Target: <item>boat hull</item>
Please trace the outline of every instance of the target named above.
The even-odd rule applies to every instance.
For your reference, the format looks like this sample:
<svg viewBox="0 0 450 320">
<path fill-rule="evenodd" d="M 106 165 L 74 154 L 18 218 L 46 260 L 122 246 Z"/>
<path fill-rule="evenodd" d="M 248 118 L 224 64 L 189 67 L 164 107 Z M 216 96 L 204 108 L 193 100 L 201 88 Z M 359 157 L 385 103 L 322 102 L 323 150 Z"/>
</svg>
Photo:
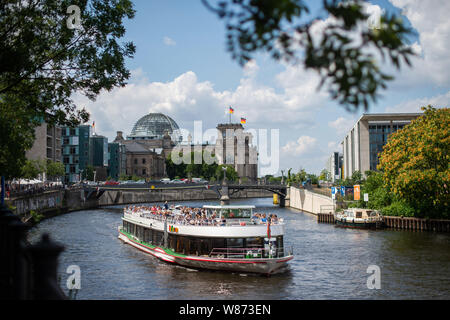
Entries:
<svg viewBox="0 0 450 320">
<path fill-rule="evenodd" d="M 214 270 L 243 273 L 253 273 L 269 275 L 278 273 L 284 271 L 287 265 L 287 262 L 294 258 L 292 255 L 278 258 L 257 258 L 253 259 L 249 258 L 243 259 L 221 258 L 182 255 L 173 252 L 169 249 L 157 246 L 153 246 L 142 242 L 126 234 L 119 230 L 119 239 L 128 244 L 165 262 L 176 264 L 189 268 Z"/>
<path fill-rule="evenodd" d="M 338 227 L 354 228 L 365 229 L 374 229 L 378 228 L 379 223 L 377 222 L 360 222 L 344 221 L 336 219 L 335 222 Z"/>
</svg>

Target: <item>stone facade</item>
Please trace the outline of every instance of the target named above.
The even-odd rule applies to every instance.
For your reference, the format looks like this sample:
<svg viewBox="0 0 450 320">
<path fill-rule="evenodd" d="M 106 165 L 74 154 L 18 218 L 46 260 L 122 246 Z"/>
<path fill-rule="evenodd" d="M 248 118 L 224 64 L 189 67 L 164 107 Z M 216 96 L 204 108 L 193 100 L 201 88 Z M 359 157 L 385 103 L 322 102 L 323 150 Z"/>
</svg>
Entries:
<svg viewBox="0 0 450 320">
<path fill-rule="evenodd" d="M 60 127 L 53 127 L 46 125 L 48 124 L 44 122 L 35 129 L 35 140 L 33 145 L 31 149 L 26 152 L 27 159 L 34 160 L 48 160 L 56 162 L 61 162 L 61 136 L 62 132 Z"/>
<path fill-rule="evenodd" d="M 350 178 L 355 171 L 359 171 L 363 174 L 369 170 L 375 170 L 378 163 L 378 157 L 390 134 L 402 128 L 413 120 L 422 115 L 422 113 L 385 113 L 383 114 L 363 114 L 350 131 L 346 135 L 344 139 L 341 143 L 343 155 L 343 178 Z"/>
</svg>

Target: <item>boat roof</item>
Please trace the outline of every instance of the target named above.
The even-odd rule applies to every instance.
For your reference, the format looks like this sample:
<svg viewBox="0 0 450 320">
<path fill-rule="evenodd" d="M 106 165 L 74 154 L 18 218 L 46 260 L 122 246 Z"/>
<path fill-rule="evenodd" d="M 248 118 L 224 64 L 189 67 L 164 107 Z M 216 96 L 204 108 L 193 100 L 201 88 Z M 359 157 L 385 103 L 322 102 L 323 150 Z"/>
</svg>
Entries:
<svg viewBox="0 0 450 320">
<path fill-rule="evenodd" d="M 204 205 L 203 208 L 208 209 L 253 209 L 256 207 L 253 205 Z"/>
</svg>

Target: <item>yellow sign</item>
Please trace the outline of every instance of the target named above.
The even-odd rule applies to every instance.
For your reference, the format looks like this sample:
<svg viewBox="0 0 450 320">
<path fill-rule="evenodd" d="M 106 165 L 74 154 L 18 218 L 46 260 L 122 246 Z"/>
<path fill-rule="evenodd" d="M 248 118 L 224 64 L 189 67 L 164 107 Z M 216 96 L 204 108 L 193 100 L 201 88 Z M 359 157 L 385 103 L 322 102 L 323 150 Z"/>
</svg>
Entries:
<svg viewBox="0 0 450 320">
<path fill-rule="evenodd" d="M 151 189 L 155 189 L 155 186 L 153 185 L 152 184 Z"/>
<path fill-rule="evenodd" d="M 360 185 L 354 185 L 354 200 L 360 200 Z"/>
</svg>

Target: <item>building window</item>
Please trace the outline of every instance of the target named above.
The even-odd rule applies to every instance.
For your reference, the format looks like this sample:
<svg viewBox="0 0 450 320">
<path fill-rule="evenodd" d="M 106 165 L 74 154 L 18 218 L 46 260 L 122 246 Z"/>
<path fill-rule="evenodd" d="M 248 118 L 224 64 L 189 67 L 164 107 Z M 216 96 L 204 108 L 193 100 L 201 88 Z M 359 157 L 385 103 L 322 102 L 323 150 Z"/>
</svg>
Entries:
<svg viewBox="0 0 450 320">
<path fill-rule="evenodd" d="M 146 163 L 146 159 L 144 158 L 142 158 L 142 164 L 145 164 Z"/>
<path fill-rule="evenodd" d="M 137 164 L 138 160 L 136 159 L 134 159 L 134 164 Z"/>
<path fill-rule="evenodd" d="M 142 169 L 142 175 L 146 175 L 146 169 Z"/>
</svg>

